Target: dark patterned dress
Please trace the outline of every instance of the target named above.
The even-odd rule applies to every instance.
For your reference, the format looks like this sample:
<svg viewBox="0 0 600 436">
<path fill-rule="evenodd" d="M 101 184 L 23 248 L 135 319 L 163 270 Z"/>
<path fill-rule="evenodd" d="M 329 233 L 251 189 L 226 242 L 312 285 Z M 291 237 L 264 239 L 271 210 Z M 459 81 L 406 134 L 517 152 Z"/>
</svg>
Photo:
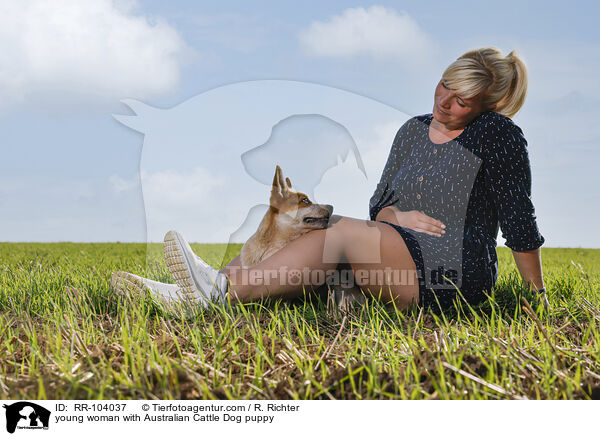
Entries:
<svg viewBox="0 0 600 436">
<path fill-rule="evenodd" d="M 403 211 L 418 210 L 444 223 L 446 233 L 439 237 L 388 223 L 398 231 L 403 238 L 416 264 L 420 287 L 419 305 L 443 309 L 450 308 L 460 292 L 471 305 L 482 301 L 496 283 L 498 272 L 496 242 L 499 227 L 508 247 L 515 251 L 535 250 L 544 243 L 544 238 L 539 232 L 531 196 L 531 172 L 526 141 L 522 131 L 511 119 L 492 111 L 487 111 L 472 120 L 457 138 L 442 144 L 434 144 L 429 137 L 429 128 L 433 115 L 429 114 L 413 117 L 400 128 L 395 138 L 380 181 L 370 201 L 370 217 L 373 221 L 382 208 L 392 205 Z"/>
</svg>

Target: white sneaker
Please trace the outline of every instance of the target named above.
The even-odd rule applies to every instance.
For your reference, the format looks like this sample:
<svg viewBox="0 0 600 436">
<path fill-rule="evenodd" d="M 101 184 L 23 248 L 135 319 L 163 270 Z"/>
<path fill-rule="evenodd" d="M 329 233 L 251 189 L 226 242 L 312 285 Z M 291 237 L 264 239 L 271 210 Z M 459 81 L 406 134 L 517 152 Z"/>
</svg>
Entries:
<svg viewBox="0 0 600 436">
<path fill-rule="evenodd" d="M 226 276 L 213 268 L 196 255 L 195 255 L 190 246 L 178 232 L 174 231 L 169 231 L 164 238 L 163 248 L 167 267 L 182 292 L 197 295 L 207 301 L 214 301 L 222 303 L 227 302 L 226 298 L 228 293 L 228 282 Z"/>
<path fill-rule="evenodd" d="M 120 271 L 113 273 L 111 279 L 111 284 L 114 290 L 118 293 L 125 296 L 129 295 L 138 297 L 148 294 L 162 302 L 168 305 L 172 305 L 176 303 L 203 303 L 204 300 L 200 301 L 195 301 L 190 294 L 181 292 L 180 288 L 175 284 L 168 284 L 152 280 L 126 272 Z"/>
</svg>

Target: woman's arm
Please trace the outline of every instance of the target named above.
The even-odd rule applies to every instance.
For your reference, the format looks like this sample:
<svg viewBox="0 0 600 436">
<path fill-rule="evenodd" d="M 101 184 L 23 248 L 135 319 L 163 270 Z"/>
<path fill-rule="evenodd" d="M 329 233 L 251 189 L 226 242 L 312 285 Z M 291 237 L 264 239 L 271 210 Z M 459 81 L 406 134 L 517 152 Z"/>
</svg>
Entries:
<svg viewBox="0 0 600 436">
<path fill-rule="evenodd" d="M 492 206 L 497 210 L 499 222 L 502 234 L 506 241 L 505 245 L 517 252 L 533 251 L 542 246 L 545 240 L 538 230 L 534 206 L 531 198 L 532 190 L 532 181 L 531 170 L 526 140 L 521 129 L 510 120 L 506 118 L 492 120 L 486 127 L 483 170 L 487 193 Z"/>
<path fill-rule="evenodd" d="M 397 225 L 401 225 L 398 220 L 395 213 L 394 208 L 393 206 L 387 206 L 380 210 L 377 215 L 375 219 L 375 221 L 384 221 Z"/>
<path fill-rule="evenodd" d="M 515 262 L 519 271 L 525 282 L 531 285 L 531 289 L 536 290 L 544 288 L 543 276 L 541 260 L 541 248 L 536 248 L 538 249 L 527 251 L 512 251 Z"/>
<path fill-rule="evenodd" d="M 543 278 L 541 259 L 541 248 L 536 248 L 538 249 L 526 251 L 512 251 L 517 267 L 524 281 L 529 284 L 530 289 L 536 290 L 545 289 Z M 550 306 L 547 296 L 547 291 L 539 294 L 542 303 L 547 310 Z"/>
<path fill-rule="evenodd" d="M 540 247 L 546 241 L 538 230 L 534 207 L 531 197 L 532 178 L 526 140 L 521 129 L 510 120 L 502 117 L 497 117 L 486 126 L 486 146 L 484 150 L 484 179 L 486 183 L 489 199 L 498 212 L 498 218 L 506 244 L 511 249 L 518 269 L 524 281 L 534 290 L 544 289 Z M 545 293 L 543 299 L 545 306 L 549 306 Z"/>
</svg>

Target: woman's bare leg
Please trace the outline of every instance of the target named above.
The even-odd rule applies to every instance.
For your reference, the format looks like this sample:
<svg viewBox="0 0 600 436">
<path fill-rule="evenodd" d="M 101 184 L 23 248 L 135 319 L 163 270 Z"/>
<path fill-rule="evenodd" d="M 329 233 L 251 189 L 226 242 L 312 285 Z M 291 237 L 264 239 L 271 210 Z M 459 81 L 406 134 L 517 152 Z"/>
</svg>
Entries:
<svg viewBox="0 0 600 436">
<path fill-rule="evenodd" d="M 241 260 L 241 255 L 238 255 L 230 261 L 226 266 L 226 268 L 229 267 L 240 267 L 240 269 L 242 265 Z"/>
<path fill-rule="evenodd" d="M 322 230 L 314 230 L 296 239 L 274 254 L 255 266 L 245 269 L 231 263 L 221 271 L 228 276 L 231 283 L 230 296 L 231 300 L 251 301 L 267 297 L 277 298 L 302 296 L 303 290 L 322 285 L 325 281 L 327 271 L 335 270 L 339 262 L 343 261 L 350 264 L 356 278 L 356 283 L 364 292 L 380 296 L 385 300 L 394 299 L 398 307 L 405 308 L 418 301 L 419 290 L 415 264 L 402 238 L 395 229 L 384 223 L 334 216 L 329 228 Z M 390 284 L 381 283 L 381 276 L 390 279 L 390 274 L 392 279 Z"/>
</svg>

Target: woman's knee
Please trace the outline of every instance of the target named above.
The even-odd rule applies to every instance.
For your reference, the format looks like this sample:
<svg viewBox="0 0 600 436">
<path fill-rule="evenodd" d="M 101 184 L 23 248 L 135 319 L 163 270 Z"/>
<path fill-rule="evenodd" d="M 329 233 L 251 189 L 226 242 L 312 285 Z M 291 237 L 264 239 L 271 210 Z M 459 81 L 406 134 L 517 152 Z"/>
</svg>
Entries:
<svg viewBox="0 0 600 436">
<path fill-rule="evenodd" d="M 379 240 L 380 230 L 375 222 L 359 219 L 336 215 L 332 215 L 329 226 L 326 230 L 327 237 L 332 239 L 336 238 L 342 242 L 348 242 L 366 240 Z"/>
</svg>

